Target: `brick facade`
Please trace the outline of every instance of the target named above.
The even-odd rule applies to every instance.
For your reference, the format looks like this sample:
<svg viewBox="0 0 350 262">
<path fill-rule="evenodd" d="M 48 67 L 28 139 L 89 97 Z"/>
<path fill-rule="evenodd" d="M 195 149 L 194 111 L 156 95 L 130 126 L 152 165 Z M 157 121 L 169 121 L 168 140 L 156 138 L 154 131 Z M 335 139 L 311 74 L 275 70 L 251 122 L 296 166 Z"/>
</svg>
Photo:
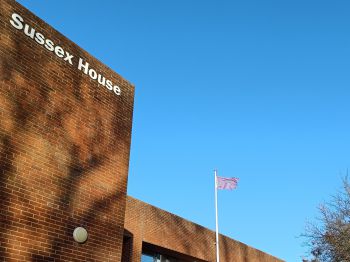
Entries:
<svg viewBox="0 0 350 262">
<path fill-rule="evenodd" d="M 128 82 L 13 0 L 0 0 L 0 235 L 0 261 L 12 262 L 25 261 L 37 262 L 60 261 L 106 261 L 139 262 L 143 250 L 151 250 L 192 261 L 215 261 L 215 236 L 212 231 L 130 197 L 126 196 L 132 121 L 134 87 Z M 221 261 L 247 261 L 276 262 L 281 260 L 221 235 Z M 71 235 L 76 227 L 85 227 L 90 235 L 84 244 L 76 243 Z"/>
<path fill-rule="evenodd" d="M 216 261 L 215 232 L 170 213 L 150 205 L 129 196 L 127 199 L 125 223 L 125 228 L 129 236 L 132 236 L 132 241 L 131 257 L 129 261 L 136 262 L 140 261 L 142 249 L 148 249 L 187 261 Z M 221 234 L 219 239 L 220 245 L 220 261 L 227 262 L 281 262 L 281 260 L 251 247 L 222 235 Z"/>
<path fill-rule="evenodd" d="M 120 261 L 121 257 L 131 131 L 134 88 L 125 80 L 13 0 L 0 0 L 0 162 L 0 208 L 1 212 L 0 229 L 0 261 Z M 89 236 L 87 243 L 79 244 L 72 239 L 73 228 L 82 226 L 87 229 Z M 79 57 L 89 64 L 94 70 L 85 75 L 84 68 L 78 69 Z M 15 12 L 24 20 L 21 24 L 12 19 Z M 111 86 L 112 82 L 120 88 L 121 94 L 117 95 Z M 50 51 L 50 44 L 61 47 Z M 66 52 L 75 57 L 66 60 Z M 100 79 L 95 79 L 95 72 L 101 73 Z M 52 40 L 43 44 L 43 38 Z M 109 87 L 103 80 L 110 80 Z M 10 23 L 11 18 L 14 22 L 15 26 Z M 31 36 L 33 28 L 36 32 Z"/>
</svg>

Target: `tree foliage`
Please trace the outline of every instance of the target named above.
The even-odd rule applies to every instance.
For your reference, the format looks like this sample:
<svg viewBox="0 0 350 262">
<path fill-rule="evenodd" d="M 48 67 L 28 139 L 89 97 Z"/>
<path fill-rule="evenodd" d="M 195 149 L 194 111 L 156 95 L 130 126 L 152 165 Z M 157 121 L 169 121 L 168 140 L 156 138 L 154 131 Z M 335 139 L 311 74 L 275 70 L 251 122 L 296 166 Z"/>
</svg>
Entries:
<svg viewBox="0 0 350 262">
<path fill-rule="evenodd" d="M 320 216 L 318 217 L 319 223 L 308 224 L 305 236 L 307 238 L 307 242 L 310 247 L 310 251 L 313 258 L 311 261 L 319 262 L 329 262 L 327 261 L 336 262 L 350 262 L 350 184 L 347 176 L 343 181 L 343 188 L 333 196 L 329 202 L 322 204 L 319 208 Z"/>
</svg>

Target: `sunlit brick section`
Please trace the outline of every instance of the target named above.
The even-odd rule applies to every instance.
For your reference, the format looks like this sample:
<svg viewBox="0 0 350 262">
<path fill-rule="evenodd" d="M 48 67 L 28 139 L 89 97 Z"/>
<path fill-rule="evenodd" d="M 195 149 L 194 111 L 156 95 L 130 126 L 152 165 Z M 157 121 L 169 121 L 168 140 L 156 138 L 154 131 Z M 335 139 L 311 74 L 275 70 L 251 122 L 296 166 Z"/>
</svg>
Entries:
<svg viewBox="0 0 350 262">
<path fill-rule="evenodd" d="M 173 257 L 182 261 L 191 262 L 216 261 L 215 242 L 215 232 L 177 216 L 131 197 L 127 198 L 125 225 L 126 234 L 130 236 L 130 242 L 134 246 L 130 250 L 129 257 L 122 262 L 130 261 L 135 262 L 140 261 L 142 252 L 146 249 Z M 225 262 L 281 262 L 283 261 L 268 254 L 222 235 L 220 235 L 220 261 Z"/>
</svg>

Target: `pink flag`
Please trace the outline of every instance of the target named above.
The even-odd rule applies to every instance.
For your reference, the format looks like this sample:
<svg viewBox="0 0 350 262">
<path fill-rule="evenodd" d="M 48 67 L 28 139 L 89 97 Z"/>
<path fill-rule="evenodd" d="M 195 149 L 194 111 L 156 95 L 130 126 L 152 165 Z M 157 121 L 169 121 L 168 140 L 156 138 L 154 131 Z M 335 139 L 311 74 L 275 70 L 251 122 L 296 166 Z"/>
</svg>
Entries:
<svg viewBox="0 0 350 262">
<path fill-rule="evenodd" d="M 236 189 L 239 178 L 226 178 L 217 176 L 217 189 L 226 189 L 231 190 Z"/>
</svg>

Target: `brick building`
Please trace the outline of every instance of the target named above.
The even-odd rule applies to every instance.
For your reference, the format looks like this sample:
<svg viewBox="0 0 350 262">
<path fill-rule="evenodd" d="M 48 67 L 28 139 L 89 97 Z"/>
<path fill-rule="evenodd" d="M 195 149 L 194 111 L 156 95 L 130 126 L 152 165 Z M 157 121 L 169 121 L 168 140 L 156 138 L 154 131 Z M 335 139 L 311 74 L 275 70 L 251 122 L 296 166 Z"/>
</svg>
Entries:
<svg viewBox="0 0 350 262">
<path fill-rule="evenodd" d="M 179 217 L 137 200 L 126 195 L 132 120 L 134 88 L 131 84 L 13 0 L 1 0 L 0 6 L 0 198 L 1 219 L 0 224 L 0 261 L 155 261 L 215 261 L 215 234 L 209 230 Z M 221 251 L 222 261 L 282 261 L 269 255 L 221 235 Z M 81 244 L 73 238 L 74 230 L 80 227 L 86 228 L 89 238 Z"/>
</svg>

